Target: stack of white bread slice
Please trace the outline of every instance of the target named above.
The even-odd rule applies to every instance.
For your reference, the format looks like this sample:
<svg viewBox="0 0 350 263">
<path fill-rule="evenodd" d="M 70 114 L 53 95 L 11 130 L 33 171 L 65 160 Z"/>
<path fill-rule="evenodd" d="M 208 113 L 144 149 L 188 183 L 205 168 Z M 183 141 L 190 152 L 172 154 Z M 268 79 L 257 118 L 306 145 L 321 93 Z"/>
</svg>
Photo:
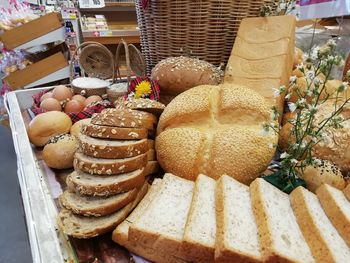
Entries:
<svg viewBox="0 0 350 263">
<path fill-rule="evenodd" d="M 294 190 L 291 195 L 285 194 L 261 178 L 256 179 L 249 187 L 228 176 L 224 175 L 216 181 L 204 175 L 198 175 L 196 182 L 189 181 L 170 174 L 165 174 L 164 179 L 156 179 L 145 197 L 131 214 L 113 232 L 112 239 L 132 252 L 154 262 L 304 262 L 350 262 L 349 238 L 350 234 L 350 204 L 344 193 L 328 185 L 324 185 L 319 188 L 316 195 L 301 187 Z"/>
<path fill-rule="evenodd" d="M 138 203 L 147 192 L 148 184 L 145 177 L 156 172 L 159 166 L 155 159 L 154 148 L 154 140 L 149 139 L 149 134 L 154 134 L 154 130 L 157 123 L 157 117 L 150 113 L 128 109 L 105 109 L 99 114 L 92 115 L 91 122 L 83 126 L 78 137 L 79 149 L 74 158 L 74 165 L 75 171 L 66 178 L 68 189 L 62 193 L 59 199 L 63 209 L 59 212 L 58 224 L 66 234 L 79 238 L 89 238 L 113 230 L 130 212 Z"/>
</svg>

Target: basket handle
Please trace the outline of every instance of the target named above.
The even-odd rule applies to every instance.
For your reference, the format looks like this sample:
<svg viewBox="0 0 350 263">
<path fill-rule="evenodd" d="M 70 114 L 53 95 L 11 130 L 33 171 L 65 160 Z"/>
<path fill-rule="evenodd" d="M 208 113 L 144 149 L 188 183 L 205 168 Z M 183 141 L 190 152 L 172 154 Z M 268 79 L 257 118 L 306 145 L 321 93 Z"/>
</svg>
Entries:
<svg viewBox="0 0 350 263">
<path fill-rule="evenodd" d="M 129 55 L 128 44 L 124 41 L 126 40 L 122 39 L 117 48 L 115 57 L 116 67 L 116 76 L 115 83 L 117 80 L 117 78 L 121 79 L 120 66 L 119 61 L 120 63 L 120 58 L 122 49 L 124 46 L 126 60 L 127 74 L 127 82 L 128 86 L 130 84 L 131 76 L 130 58 Z"/>
<path fill-rule="evenodd" d="M 112 80 L 114 83 L 115 75 L 115 61 L 111 52 L 107 47 L 97 42 L 92 41 L 88 41 L 81 44 L 81 45 L 77 47 L 72 56 L 70 63 L 70 82 L 72 82 L 74 74 L 74 62 L 75 62 L 78 51 L 87 46 L 92 44 L 95 45 L 96 45 L 104 49 L 109 55 L 112 61 Z"/>
</svg>

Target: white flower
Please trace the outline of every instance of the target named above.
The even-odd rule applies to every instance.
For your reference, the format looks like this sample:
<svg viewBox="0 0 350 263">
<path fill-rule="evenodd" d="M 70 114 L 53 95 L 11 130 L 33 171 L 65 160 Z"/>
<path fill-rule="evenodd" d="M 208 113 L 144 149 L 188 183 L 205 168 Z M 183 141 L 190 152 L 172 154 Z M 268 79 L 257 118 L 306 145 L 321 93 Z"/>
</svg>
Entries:
<svg viewBox="0 0 350 263">
<path fill-rule="evenodd" d="M 300 98 L 297 102 L 297 104 L 303 106 L 305 103 L 306 105 L 306 99 L 304 98 Z"/>
<path fill-rule="evenodd" d="M 314 85 L 319 86 L 321 84 L 321 80 L 317 77 L 316 77 L 313 79 Z"/>
<path fill-rule="evenodd" d="M 307 106 L 310 112 L 310 113 L 315 114 L 319 109 L 320 105 L 316 105 L 308 104 Z"/>
<path fill-rule="evenodd" d="M 318 58 L 320 47 L 316 46 L 318 47 L 315 47 L 313 48 L 311 53 L 310 56 L 311 60 L 314 60 L 318 59 Z"/>
<path fill-rule="evenodd" d="M 281 159 L 284 159 L 289 157 L 290 156 L 287 152 L 283 152 L 280 156 Z"/>
<path fill-rule="evenodd" d="M 335 47 L 337 45 L 335 40 L 334 39 L 330 39 L 327 41 L 327 45 L 330 47 Z"/>
<path fill-rule="evenodd" d="M 304 66 L 302 62 L 301 64 L 299 64 L 297 65 L 297 69 L 301 71 L 302 72 L 304 72 Z"/>
<path fill-rule="evenodd" d="M 293 158 L 293 159 L 290 160 L 292 164 L 297 164 L 298 162 L 298 160 L 297 160 Z"/>
<path fill-rule="evenodd" d="M 311 97 L 313 94 L 312 90 L 311 89 L 307 89 L 309 90 L 305 90 L 307 91 L 305 92 L 307 96 Z"/>
<path fill-rule="evenodd" d="M 273 88 L 274 96 L 274 98 L 276 98 L 280 96 L 280 93 L 279 89 Z"/>
<path fill-rule="evenodd" d="M 290 111 L 293 112 L 297 109 L 297 107 L 295 103 L 289 102 L 288 101 L 288 106 Z"/>
<path fill-rule="evenodd" d="M 288 93 L 285 97 L 286 100 L 289 100 L 290 99 L 292 94 L 290 93 Z"/>
<path fill-rule="evenodd" d="M 296 83 L 297 79 L 297 76 L 293 75 L 294 76 L 291 76 L 289 81 L 291 82 L 289 83 Z"/>
<path fill-rule="evenodd" d="M 275 146 L 273 143 L 269 143 L 268 146 L 268 148 L 272 149 L 276 147 Z"/>
</svg>

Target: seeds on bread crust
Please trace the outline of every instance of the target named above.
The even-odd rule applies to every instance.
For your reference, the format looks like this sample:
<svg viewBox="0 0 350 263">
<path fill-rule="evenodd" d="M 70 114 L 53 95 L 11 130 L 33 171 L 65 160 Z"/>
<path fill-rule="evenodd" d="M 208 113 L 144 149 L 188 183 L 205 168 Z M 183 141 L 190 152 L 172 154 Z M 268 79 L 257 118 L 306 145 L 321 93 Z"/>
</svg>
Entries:
<svg viewBox="0 0 350 263">
<path fill-rule="evenodd" d="M 97 138 L 114 139 L 125 140 L 129 140 L 142 139 L 147 138 L 148 134 L 148 132 L 146 128 L 122 128 L 118 127 L 102 126 L 90 124 L 91 125 L 84 125 L 82 128 L 81 132 L 86 135 Z"/>
</svg>

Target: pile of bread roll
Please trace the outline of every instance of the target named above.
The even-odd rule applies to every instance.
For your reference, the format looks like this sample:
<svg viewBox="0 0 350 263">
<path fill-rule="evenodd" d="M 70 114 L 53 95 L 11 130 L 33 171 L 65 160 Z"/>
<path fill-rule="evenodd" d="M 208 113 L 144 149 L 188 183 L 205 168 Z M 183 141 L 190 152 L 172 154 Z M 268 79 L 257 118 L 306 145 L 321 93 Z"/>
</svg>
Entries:
<svg viewBox="0 0 350 263">
<path fill-rule="evenodd" d="M 102 234 L 115 228 L 139 202 L 147 191 L 147 183 L 146 176 L 156 172 L 159 168 L 154 154 L 154 141 L 150 139 L 157 124 L 157 117 L 150 113 L 124 108 L 126 109 L 106 109 L 98 114 L 94 114 L 89 123 L 83 125 L 78 136 L 79 148 L 74 157 L 74 165 L 75 171 L 68 176 L 66 181 L 68 188 L 60 197 L 60 202 L 63 208 L 59 214 L 58 223 L 66 234 L 79 238 L 88 238 Z"/>
</svg>

